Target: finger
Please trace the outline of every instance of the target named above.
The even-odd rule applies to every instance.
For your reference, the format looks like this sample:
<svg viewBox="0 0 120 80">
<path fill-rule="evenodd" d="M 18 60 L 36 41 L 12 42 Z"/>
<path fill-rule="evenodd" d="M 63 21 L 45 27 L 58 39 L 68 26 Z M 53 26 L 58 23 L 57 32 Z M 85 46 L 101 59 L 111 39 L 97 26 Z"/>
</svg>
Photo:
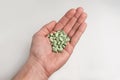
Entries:
<svg viewBox="0 0 120 80">
<path fill-rule="evenodd" d="M 72 28 L 79 18 L 81 14 L 83 11 L 84 10 L 80 7 L 81 8 L 77 8 L 75 15 L 73 16 L 64 28 L 63 30 L 64 30 L 66 34 L 67 32 L 67 35 Z"/>
<path fill-rule="evenodd" d="M 73 35 L 81 24 L 86 20 L 87 16 L 87 15 L 84 11 L 80 16 L 78 20 L 75 24 L 73 28 L 71 30 L 68 35 L 70 36 L 68 37 L 72 37 Z"/>
<path fill-rule="evenodd" d="M 76 44 L 85 30 L 87 26 L 87 24 L 86 23 L 82 23 L 79 27 L 75 34 L 74 35 L 71 39 L 70 45 L 71 44 L 74 48 Z"/>
<path fill-rule="evenodd" d="M 49 34 L 51 31 L 52 33 L 52 31 L 54 28 L 56 24 L 56 21 L 52 21 L 50 22 L 42 27 L 42 28 L 36 33 L 41 34 L 45 36 Z"/>
<path fill-rule="evenodd" d="M 69 20 L 73 17 L 76 12 L 76 10 L 74 9 L 70 9 L 59 21 L 56 25 L 54 29 L 55 31 L 60 30 L 67 24 Z"/>
</svg>

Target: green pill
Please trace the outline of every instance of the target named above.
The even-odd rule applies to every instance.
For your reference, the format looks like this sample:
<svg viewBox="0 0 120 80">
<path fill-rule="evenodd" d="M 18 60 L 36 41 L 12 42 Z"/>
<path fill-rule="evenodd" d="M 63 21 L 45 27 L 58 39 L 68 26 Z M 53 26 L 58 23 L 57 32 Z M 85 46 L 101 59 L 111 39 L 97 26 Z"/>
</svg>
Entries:
<svg viewBox="0 0 120 80">
<path fill-rule="evenodd" d="M 65 47 L 67 44 L 68 41 L 69 43 L 70 39 L 67 35 L 63 30 L 60 30 L 53 33 L 50 33 L 48 36 L 49 39 L 51 43 L 51 45 L 53 52 L 57 53 L 62 52 Z"/>
</svg>

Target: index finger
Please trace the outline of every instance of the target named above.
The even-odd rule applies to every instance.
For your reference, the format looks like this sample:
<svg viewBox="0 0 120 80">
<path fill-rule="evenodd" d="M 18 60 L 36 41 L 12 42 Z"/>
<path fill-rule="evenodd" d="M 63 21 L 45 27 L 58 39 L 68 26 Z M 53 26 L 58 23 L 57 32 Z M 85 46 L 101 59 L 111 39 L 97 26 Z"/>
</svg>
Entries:
<svg viewBox="0 0 120 80">
<path fill-rule="evenodd" d="M 67 24 L 69 20 L 73 17 L 76 12 L 76 9 L 71 9 L 59 20 L 54 29 L 55 31 L 60 30 Z"/>
</svg>

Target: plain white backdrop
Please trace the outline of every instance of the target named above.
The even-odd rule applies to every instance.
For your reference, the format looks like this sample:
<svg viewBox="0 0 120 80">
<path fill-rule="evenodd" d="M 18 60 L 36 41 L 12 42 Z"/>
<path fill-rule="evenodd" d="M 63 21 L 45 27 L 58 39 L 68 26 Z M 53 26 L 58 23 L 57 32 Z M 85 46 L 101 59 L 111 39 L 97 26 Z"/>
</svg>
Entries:
<svg viewBox="0 0 120 80">
<path fill-rule="evenodd" d="M 83 7 L 88 16 L 87 22 L 88 26 L 85 33 L 83 35 L 81 39 L 76 46 L 73 53 L 67 63 L 59 70 L 52 75 L 49 79 L 50 80 L 120 80 L 120 0 L 0 0 L 0 80 L 11 80 L 12 78 L 18 71 L 28 58 L 32 35 L 37 31 L 45 24 L 52 20 L 57 20 L 57 21 L 63 16 L 65 12 L 71 8 L 76 8 L 80 6 Z"/>
</svg>

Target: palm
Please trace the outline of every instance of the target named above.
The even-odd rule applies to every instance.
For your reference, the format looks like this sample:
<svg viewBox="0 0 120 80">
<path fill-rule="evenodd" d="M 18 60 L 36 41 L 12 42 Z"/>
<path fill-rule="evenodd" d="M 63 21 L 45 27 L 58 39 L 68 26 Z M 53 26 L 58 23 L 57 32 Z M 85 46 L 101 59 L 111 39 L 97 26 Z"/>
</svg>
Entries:
<svg viewBox="0 0 120 80">
<path fill-rule="evenodd" d="M 39 61 L 48 73 L 48 75 L 52 74 L 54 72 L 62 66 L 63 66 L 70 56 L 72 52 L 74 47 L 78 41 L 82 33 L 83 32 L 84 32 L 86 26 L 84 22 L 86 18 L 86 15 L 81 8 L 76 9 L 78 10 L 72 9 L 66 13 L 58 23 L 54 22 L 54 21 L 44 26 L 41 30 L 37 32 L 33 38 L 32 46 L 31 49 L 31 53 L 35 56 L 36 56 Z M 63 49 L 62 53 L 57 53 L 57 54 L 53 52 L 52 51 L 51 45 L 49 40 L 47 36 L 49 36 L 47 35 L 53 31 L 57 31 L 58 30 L 64 30 L 67 35 L 68 33 L 68 35 L 71 39 L 70 43 L 69 41 L 68 43 L 64 50 Z"/>
</svg>

